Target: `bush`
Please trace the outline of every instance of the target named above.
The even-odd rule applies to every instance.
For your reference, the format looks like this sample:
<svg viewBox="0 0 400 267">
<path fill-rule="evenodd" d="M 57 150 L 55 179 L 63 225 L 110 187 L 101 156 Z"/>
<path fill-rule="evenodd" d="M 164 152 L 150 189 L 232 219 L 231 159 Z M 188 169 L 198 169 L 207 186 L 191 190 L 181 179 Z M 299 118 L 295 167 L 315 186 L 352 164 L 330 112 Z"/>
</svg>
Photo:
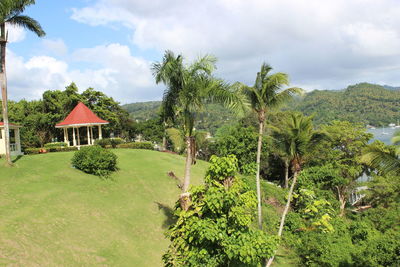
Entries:
<svg viewBox="0 0 400 267">
<path fill-rule="evenodd" d="M 76 168 L 86 173 L 93 174 L 99 176 L 108 176 L 112 172 L 117 170 L 117 157 L 114 153 L 99 146 L 91 146 L 87 147 L 82 147 L 80 151 L 76 151 L 72 159 L 72 165 Z"/>
<path fill-rule="evenodd" d="M 94 144 L 100 146 L 104 148 L 106 148 L 106 147 L 111 145 L 110 139 L 106 138 L 107 139 L 102 139 L 96 140 Z"/>
<path fill-rule="evenodd" d="M 51 143 L 48 143 L 44 145 L 44 148 L 48 149 L 50 148 L 54 148 L 67 147 L 67 143 L 63 142 L 55 142 Z"/>
<path fill-rule="evenodd" d="M 143 149 L 154 150 L 154 147 L 152 143 L 150 142 L 133 142 L 131 143 L 125 143 L 117 145 L 117 148 L 124 148 L 139 149 Z"/>
<path fill-rule="evenodd" d="M 79 149 L 76 147 L 52 147 L 50 148 L 46 148 L 44 149 L 48 152 L 60 152 L 75 151 Z M 27 148 L 24 150 L 24 154 L 28 155 L 33 154 L 40 154 L 42 149 L 44 148 Z"/>
<path fill-rule="evenodd" d="M 110 141 L 110 146 L 111 144 L 112 148 L 116 148 L 117 146 L 118 145 L 124 143 L 124 140 L 120 138 L 111 138 Z"/>
</svg>

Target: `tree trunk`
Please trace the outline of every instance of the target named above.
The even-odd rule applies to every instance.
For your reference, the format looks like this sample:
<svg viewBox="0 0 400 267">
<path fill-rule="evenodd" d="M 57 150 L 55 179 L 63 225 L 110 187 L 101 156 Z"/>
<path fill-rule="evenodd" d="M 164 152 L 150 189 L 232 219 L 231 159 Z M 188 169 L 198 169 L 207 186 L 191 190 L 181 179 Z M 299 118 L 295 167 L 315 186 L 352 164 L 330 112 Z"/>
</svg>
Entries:
<svg viewBox="0 0 400 267">
<path fill-rule="evenodd" d="M 286 158 L 285 161 L 285 175 L 284 188 L 288 188 L 289 178 L 289 162 Z"/>
<path fill-rule="evenodd" d="M 1 45 L 0 51 L 1 55 L 0 78 L 0 83 L 2 95 L 2 109 L 4 128 L 5 135 L 4 137 L 5 141 L 6 163 L 7 165 L 11 166 L 12 164 L 10 153 L 10 141 L 9 132 L 8 109 L 7 87 L 6 72 L 6 66 L 5 68 L 6 60 L 6 43 L 7 45 L 5 23 L 0 24 L 0 47 Z"/>
<path fill-rule="evenodd" d="M 163 151 L 167 150 L 167 140 L 165 134 L 164 134 L 162 142 L 162 149 Z"/>
<path fill-rule="evenodd" d="M 345 213 L 345 209 L 346 201 L 344 194 L 343 194 L 338 186 L 337 187 L 338 195 L 338 199 L 340 203 L 340 212 L 339 216 L 342 217 L 343 217 Z"/>
<path fill-rule="evenodd" d="M 193 159 L 192 158 L 192 146 L 191 137 L 186 137 L 187 152 L 186 159 L 185 168 L 185 172 L 182 190 L 184 194 L 185 193 L 186 193 L 189 187 L 190 183 L 190 171 Z"/>
<path fill-rule="evenodd" d="M 260 175 L 260 161 L 261 155 L 262 141 L 264 126 L 264 121 L 260 120 L 259 125 L 259 133 L 257 151 L 257 168 L 256 179 L 257 191 L 258 211 L 258 225 L 259 229 L 262 229 L 262 218 L 261 199 L 261 194 Z"/>
<path fill-rule="evenodd" d="M 283 230 L 284 225 L 286 216 L 288 212 L 290 206 L 291 200 L 295 185 L 297 181 L 298 172 L 299 171 L 295 170 L 293 176 L 293 180 L 290 188 L 286 205 L 284 210 L 282 214 L 280 225 L 278 232 L 278 237 L 281 237 Z M 269 267 L 272 263 L 274 259 L 274 256 L 272 256 L 268 261 L 266 265 L 266 267 Z"/>
</svg>

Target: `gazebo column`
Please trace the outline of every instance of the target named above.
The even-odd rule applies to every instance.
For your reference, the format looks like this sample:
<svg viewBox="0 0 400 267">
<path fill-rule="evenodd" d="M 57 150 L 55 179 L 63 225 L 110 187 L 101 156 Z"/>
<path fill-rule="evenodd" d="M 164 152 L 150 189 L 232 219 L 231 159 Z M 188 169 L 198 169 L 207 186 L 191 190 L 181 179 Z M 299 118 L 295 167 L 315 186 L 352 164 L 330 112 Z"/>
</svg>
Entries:
<svg viewBox="0 0 400 267">
<path fill-rule="evenodd" d="M 64 128 L 64 133 L 65 143 L 67 143 L 68 148 L 70 145 L 68 133 L 68 128 Z"/>
<path fill-rule="evenodd" d="M 82 145 L 80 143 L 80 134 L 79 127 L 77 127 L 77 132 L 78 146 Z"/>
<path fill-rule="evenodd" d="M 73 133 L 73 146 L 76 146 L 77 145 L 76 140 L 75 129 L 76 128 L 72 127 Z"/>
<path fill-rule="evenodd" d="M 16 150 L 18 153 L 21 152 L 20 134 L 20 130 L 19 128 L 15 128 L 14 133 L 15 131 L 15 136 Z"/>
<path fill-rule="evenodd" d="M 101 125 L 99 125 L 99 138 L 101 141 L 102 137 L 102 132 Z"/>
<path fill-rule="evenodd" d="M 87 140 L 88 138 L 87 144 L 90 145 L 91 145 L 91 141 L 90 134 L 89 126 L 87 126 Z"/>
<path fill-rule="evenodd" d="M 90 127 L 91 141 L 92 141 L 91 145 L 94 145 L 93 132 L 93 126 Z"/>
</svg>

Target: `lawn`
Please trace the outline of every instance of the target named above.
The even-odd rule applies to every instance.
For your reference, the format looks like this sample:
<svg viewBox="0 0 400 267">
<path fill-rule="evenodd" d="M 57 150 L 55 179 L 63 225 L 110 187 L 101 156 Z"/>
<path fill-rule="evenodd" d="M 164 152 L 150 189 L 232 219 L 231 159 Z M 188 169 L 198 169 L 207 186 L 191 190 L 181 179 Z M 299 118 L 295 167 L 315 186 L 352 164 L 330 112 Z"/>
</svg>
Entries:
<svg viewBox="0 0 400 267">
<path fill-rule="evenodd" d="M 145 150 L 119 149 L 114 151 L 118 156 L 119 171 L 112 175 L 112 179 L 104 180 L 92 175 L 85 174 L 71 167 L 70 160 L 74 152 L 56 153 L 24 156 L 15 162 L 15 167 L 7 168 L 0 165 L 0 265 L 31 266 L 161 266 L 161 256 L 168 244 L 163 234 L 170 223 L 169 213 L 179 193 L 175 180 L 167 176 L 167 171 L 173 171 L 177 176 L 182 177 L 184 162 L 184 158 L 180 156 Z M 205 173 L 206 163 L 199 160 L 192 170 L 192 182 L 196 184 L 200 183 Z"/>
</svg>

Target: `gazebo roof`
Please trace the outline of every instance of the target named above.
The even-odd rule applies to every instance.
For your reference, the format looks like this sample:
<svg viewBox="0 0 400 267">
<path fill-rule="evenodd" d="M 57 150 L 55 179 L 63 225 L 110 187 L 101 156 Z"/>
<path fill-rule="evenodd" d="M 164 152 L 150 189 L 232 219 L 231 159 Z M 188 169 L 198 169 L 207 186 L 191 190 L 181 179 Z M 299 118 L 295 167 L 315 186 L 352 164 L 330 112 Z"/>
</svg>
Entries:
<svg viewBox="0 0 400 267">
<path fill-rule="evenodd" d="M 78 103 L 78 104 L 63 121 L 55 125 L 58 129 L 59 128 L 71 126 L 86 126 L 95 125 L 108 124 L 109 122 L 101 119 L 97 116 L 85 105 L 81 102 Z"/>
<path fill-rule="evenodd" d="M 22 126 L 14 124 L 15 123 L 9 123 L 9 126 L 14 127 L 19 127 L 17 128 L 21 127 L 22 127 Z M 4 126 L 4 122 L 0 121 L 0 128 L 3 128 Z"/>
</svg>

